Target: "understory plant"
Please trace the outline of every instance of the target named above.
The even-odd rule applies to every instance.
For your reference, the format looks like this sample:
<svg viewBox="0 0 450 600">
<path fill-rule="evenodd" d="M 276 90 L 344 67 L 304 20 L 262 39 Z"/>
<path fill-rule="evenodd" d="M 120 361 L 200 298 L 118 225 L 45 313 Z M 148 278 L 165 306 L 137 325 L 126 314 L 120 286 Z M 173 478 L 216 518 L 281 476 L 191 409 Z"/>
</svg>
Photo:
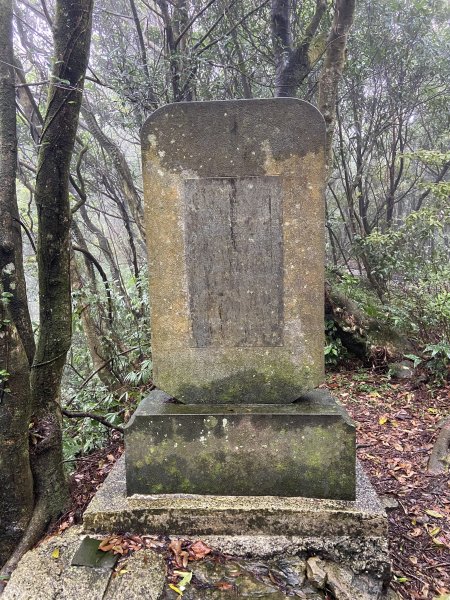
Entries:
<svg viewBox="0 0 450 600">
<path fill-rule="evenodd" d="M 450 254 L 448 238 L 450 230 L 450 213 L 447 200 L 438 195 L 432 205 L 413 212 L 395 229 L 384 231 L 376 230 L 358 241 L 357 252 L 364 253 L 370 266 L 372 277 L 376 279 L 383 292 L 382 297 L 374 292 L 368 279 L 347 274 L 341 277 L 337 284 L 341 291 L 355 302 L 368 317 L 397 332 L 406 338 L 413 350 L 411 356 L 416 356 L 434 372 L 440 376 L 448 372 L 447 366 L 449 359 L 447 352 L 450 347 Z"/>
<path fill-rule="evenodd" d="M 104 311 L 106 299 L 101 293 L 77 292 L 73 293 L 73 342 L 64 377 L 64 408 L 67 416 L 85 414 L 85 417 L 64 418 L 64 446 L 65 458 L 70 468 L 76 458 L 104 445 L 114 428 L 120 428 L 127 421 L 147 390 L 151 387 L 152 367 L 147 285 L 147 274 L 143 271 L 138 278 L 130 277 L 127 282 L 127 298 L 123 297 L 113 280 L 109 285 L 109 294 L 113 319 L 111 323 L 105 324 Z M 84 334 L 81 315 L 88 305 L 102 346 L 109 353 L 104 367 L 114 376 L 110 378 L 99 378 L 100 372 L 96 373 Z"/>
</svg>

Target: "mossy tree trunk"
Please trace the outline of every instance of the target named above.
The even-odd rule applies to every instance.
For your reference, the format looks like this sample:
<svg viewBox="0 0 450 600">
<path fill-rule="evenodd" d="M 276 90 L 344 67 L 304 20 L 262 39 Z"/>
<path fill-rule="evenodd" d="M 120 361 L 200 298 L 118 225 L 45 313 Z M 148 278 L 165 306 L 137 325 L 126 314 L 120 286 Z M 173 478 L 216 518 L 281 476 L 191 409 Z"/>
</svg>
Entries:
<svg viewBox="0 0 450 600">
<path fill-rule="evenodd" d="M 57 0 L 54 24 L 54 59 L 47 107 L 40 140 L 35 191 L 38 220 L 38 241 L 37 254 L 39 278 L 40 324 L 38 339 L 30 376 L 32 396 L 32 433 L 34 442 L 30 459 L 33 476 L 35 506 L 29 525 L 20 543 L 6 565 L 6 570 L 12 569 L 24 552 L 38 540 L 47 524 L 59 515 L 68 501 L 68 492 L 63 467 L 60 392 L 61 380 L 67 352 L 71 343 L 70 235 L 71 215 L 69 196 L 69 184 L 70 166 L 78 123 L 85 74 L 88 62 L 91 32 L 93 0 Z"/>
<path fill-rule="evenodd" d="M 327 39 L 325 56 L 319 79 L 319 90 L 318 107 L 324 117 L 326 125 L 326 149 L 329 165 L 331 161 L 332 142 L 336 118 L 336 106 L 338 99 L 338 87 L 341 80 L 346 58 L 346 51 L 348 35 L 353 22 L 356 0 L 336 0 L 334 10 L 333 21 Z"/>
<path fill-rule="evenodd" d="M 4 563 L 23 534 L 33 511 L 33 492 L 32 477 L 29 462 L 28 437 L 28 426 L 31 407 L 31 397 L 29 379 L 29 369 L 34 353 L 34 339 L 26 299 L 26 291 L 22 260 L 22 245 L 15 184 L 17 160 L 17 149 L 12 31 L 12 0 L 0 0 L 0 220 L 0 407 L 0 566 Z"/>
</svg>

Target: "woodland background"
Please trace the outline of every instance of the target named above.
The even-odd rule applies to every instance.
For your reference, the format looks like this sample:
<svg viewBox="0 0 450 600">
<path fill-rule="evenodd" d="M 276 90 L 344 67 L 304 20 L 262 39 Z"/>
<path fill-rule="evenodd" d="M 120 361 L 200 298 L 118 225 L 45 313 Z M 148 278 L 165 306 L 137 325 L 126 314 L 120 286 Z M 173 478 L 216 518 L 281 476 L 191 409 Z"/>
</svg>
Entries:
<svg viewBox="0 0 450 600">
<path fill-rule="evenodd" d="M 296 96 L 317 105 L 326 119 L 329 161 L 326 197 L 327 260 L 325 358 L 331 369 L 367 367 L 390 378 L 406 367 L 429 391 L 446 389 L 450 358 L 450 267 L 449 263 L 450 125 L 450 33 L 447 2 L 439 0 L 334 0 L 97 0 L 16 0 L 0 0 L 0 266 L 2 275 L 0 291 L 0 478 L 5 484 L 0 496 L 0 540 L 0 565 L 11 556 L 6 573 L 68 503 L 67 474 L 75 469 L 75 460 L 108 443 L 153 384 L 139 134 L 143 121 L 157 108 L 169 102 L 282 96 Z"/>
</svg>

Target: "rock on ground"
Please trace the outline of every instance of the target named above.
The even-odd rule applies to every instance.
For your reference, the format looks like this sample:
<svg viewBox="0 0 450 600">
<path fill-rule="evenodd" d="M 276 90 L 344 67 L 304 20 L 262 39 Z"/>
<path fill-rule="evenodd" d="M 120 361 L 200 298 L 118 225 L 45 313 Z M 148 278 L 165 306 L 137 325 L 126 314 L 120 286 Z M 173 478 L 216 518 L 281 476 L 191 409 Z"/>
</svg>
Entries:
<svg viewBox="0 0 450 600">
<path fill-rule="evenodd" d="M 2 595 L 2 600 L 77 600 L 84 598 L 91 600 L 131 600 L 135 598 L 153 600 L 160 598 L 164 586 L 165 576 L 165 564 L 163 559 L 152 551 L 143 551 L 127 561 L 127 573 L 114 577 L 111 570 L 94 569 L 89 567 L 75 567 L 70 565 L 73 556 L 81 543 L 80 528 L 74 527 L 61 536 L 56 536 L 45 541 L 25 555 L 14 572 Z"/>
</svg>

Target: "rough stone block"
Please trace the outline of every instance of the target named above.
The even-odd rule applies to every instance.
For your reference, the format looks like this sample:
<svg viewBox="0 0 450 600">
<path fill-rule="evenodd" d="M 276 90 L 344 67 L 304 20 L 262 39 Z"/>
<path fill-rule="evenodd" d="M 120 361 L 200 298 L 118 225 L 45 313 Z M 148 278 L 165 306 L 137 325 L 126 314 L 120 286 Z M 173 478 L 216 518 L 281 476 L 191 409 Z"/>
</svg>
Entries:
<svg viewBox="0 0 450 600">
<path fill-rule="evenodd" d="M 125 438 L 127 486 L 128 494 L 172 494 L 177 493 L 240 496 L 296 496 L 353 500 L 355 496 L 355 428 L 348 416 L 326 391 L 318 390 L 304 395 L 298 402 L 284 405 L 188 405 L 173 403 L 165 393 L 155 389 L 140 405 L 126 429 Z"/>
</svg>

